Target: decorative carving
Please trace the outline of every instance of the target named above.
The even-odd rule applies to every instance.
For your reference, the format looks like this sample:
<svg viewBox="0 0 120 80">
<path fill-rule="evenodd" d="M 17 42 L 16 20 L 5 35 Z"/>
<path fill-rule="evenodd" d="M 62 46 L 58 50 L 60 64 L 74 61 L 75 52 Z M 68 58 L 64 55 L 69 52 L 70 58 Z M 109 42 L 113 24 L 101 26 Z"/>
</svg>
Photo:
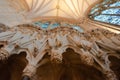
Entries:
<svg viewBox="0 0 120 80">
<path fill-rule="evenodd" d="M 0 43 L 5 46 L 1 46 L 0 54 L 0 58 L 1 60 L 6 58 L 13 54 L 18 54 L 22 51 L 25 51 L 27 54 L 26 59 L 28 60 L 28 64 L 25 68 L 23 72 L 23 75 L 32 76 L 36 73 L 36 70 L 40 65 L 39 61 L 41 61 L 44 55 L 47 53 L 51 56 L 51 60 L 54 60 L 58 62 L 62 62 L 62 54 L 67 51 L 66 50 L 67 48 L 71 48 L 77 53 L 80 55 L 81 59 L 84 63 L 88 65 L 93 66 L 98 69 L 104 74 L 106 75 L 106 80 L 117 80 L 117 78 L 115 74 L 110 68 L 110 60 L 107 58 L 111 55 L 112 55 L 120 59 L 120 54 L 117 52 L 120 52 L 120 46 L 119 48 L 120 42 L 120 35 L 118 34 L 113 33 L 103 29 L 97 29 L 83 33 L 81 33 L 77 31 L 72 28 L 64 27 L 58 27 L 52 30 L 45 31 L 35 27 L 31 25 L 21 25 L 10 29 L 5 32 L 0 33 Z M 2 42 L 6 42 L 7 43 L 2 43 Z M 96 64 L 97 62 L 97 66 Z"/>
</svg>

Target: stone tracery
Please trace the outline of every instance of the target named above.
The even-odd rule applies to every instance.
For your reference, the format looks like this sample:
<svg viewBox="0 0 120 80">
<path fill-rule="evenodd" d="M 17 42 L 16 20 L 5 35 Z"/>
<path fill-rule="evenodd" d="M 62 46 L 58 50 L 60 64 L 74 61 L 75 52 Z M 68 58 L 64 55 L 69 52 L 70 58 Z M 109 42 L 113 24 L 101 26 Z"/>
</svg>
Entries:
<svg viewBox="0 0 120 80">
<path fill-rule="evenodd" d="M 113 33 L 106 30 L 101 29 L 97 29 L 90 31 L 82 33 L 73 29 L 74 28 L 62 27 L 58 27 L 52 30 L 45 31 L 35 27 L 31 25 L 21 25 L 16 27 L 8 29 L 7 31 L 0 33 L 0 41 L 1 45 L 0 54 L 0 59 L 3 60 L 11 55 L 15 54 L 19 54 L 24 51 L 27 55 L 26 58 L 28 62 L 27 65 L 23 71 L 23 75 L 32 76 L 36 73 L 36 70 L 41 64 L 38 62 L 42 60 L 43 56 L 47 53 L 51 56 L 51 60 L 54 60 L 58 62 L 62 62 L 62 54 L 67 51 L 66 50 L 67 48 L 71 48 L 81 56 L 81 60 L 86 64 L 94 67 L 101 71 L 105 76 L 106 74 L 106 80 L 118 80 L 114 72 L 111 70 L 110 65 L 110 60 L 108 59 L 110 55 L 117 57 L 119 60 L 120 58 L 120 53 L 119 55 L 120 50 L 120 46 L 119 48 L 120 42 L 120 35 L 118 34 Z M 24 28 L 24 32 L 22 31 Z M 60 29 L 60 33 L 59 31 Z"/>
</svg>

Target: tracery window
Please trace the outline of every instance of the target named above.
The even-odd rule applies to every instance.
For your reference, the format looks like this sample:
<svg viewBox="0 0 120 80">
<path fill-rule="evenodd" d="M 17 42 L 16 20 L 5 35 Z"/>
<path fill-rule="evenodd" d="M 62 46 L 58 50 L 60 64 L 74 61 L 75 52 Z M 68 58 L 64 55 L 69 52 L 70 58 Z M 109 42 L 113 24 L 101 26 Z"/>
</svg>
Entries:
<svg viewBox="0 0 120 80">
<path fill-rule="evenodd" d="M 98 4 L 94 7 L 92 9 L 89 15 L 91 19 L 102 22 L 111 24 L 116 25 L 120 25 L 120 1 L 118 0 L 104 0 L 103 2 Z"/>
</svg>

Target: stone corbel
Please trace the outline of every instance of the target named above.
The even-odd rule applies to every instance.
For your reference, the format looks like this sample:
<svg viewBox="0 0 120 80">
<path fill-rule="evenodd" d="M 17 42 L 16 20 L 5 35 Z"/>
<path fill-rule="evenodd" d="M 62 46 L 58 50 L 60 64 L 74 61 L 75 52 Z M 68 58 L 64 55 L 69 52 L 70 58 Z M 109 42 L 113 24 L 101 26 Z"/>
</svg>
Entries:
<svg viewBox="0 0 120 80">
<path fill-rule="evenodd" d="M 52 48 L 49 53 L 51 57 L 51 61 L 54 61 L 59 63 L 60 62 L 61 63 L 63 58 L 62 55 L 66 50 L 66 47 L 64 46 L 63 46 L 56 48 L 57 47 L 52 47 Z"/>
</svg>

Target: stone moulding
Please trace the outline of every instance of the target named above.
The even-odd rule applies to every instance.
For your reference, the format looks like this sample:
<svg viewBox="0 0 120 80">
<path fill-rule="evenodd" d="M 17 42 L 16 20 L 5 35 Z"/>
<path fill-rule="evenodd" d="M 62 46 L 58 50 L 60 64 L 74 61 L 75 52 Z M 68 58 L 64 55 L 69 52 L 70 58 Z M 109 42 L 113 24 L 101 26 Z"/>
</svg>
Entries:
<svg viewBox="0 0 120 80">
<path fill-rule="evenodd" d="M 107 30 L 101 29 L 97 29 L 82 33 L 72 28 L 64 27 L 58 27 L 54 29 L 46 31 L 43 30 L 32 26 L 33 25 L 20 25 L 6 30 L 6 31 L 0 33 L 0 59 L 3 60 L 10 56 L 11 55 L 16 54 L 20 54 L 21 52 L 25 52 L 27 56 L 26 57 L 27 61 L 28 61 L 27 65 L 23 71 L 23 75 L 32 76 L 36 73 L 36 69 L 42 65 L 38 62 L 42 60 L 43 56 L 47 53 L 51 56 L 51 61 L 55 61 L 61 64 L 63 56 L 62 55 L 65 51 L 66 53 L 66 49 L 69 48 L 73 49 L 76 53 L 78 53 L 85 64 L 92 66 L 96 68 L 101 71 L 105 76 L 106 74 L 106 80 L 118 80 L 116 75 L 112 69 L 111 70 L 110 65 L 111 61 L 107 58 L 112 55 L 119 59 L 120 59 L 120 35 L 118 34 L 113 33 Z"/>
</svg>

